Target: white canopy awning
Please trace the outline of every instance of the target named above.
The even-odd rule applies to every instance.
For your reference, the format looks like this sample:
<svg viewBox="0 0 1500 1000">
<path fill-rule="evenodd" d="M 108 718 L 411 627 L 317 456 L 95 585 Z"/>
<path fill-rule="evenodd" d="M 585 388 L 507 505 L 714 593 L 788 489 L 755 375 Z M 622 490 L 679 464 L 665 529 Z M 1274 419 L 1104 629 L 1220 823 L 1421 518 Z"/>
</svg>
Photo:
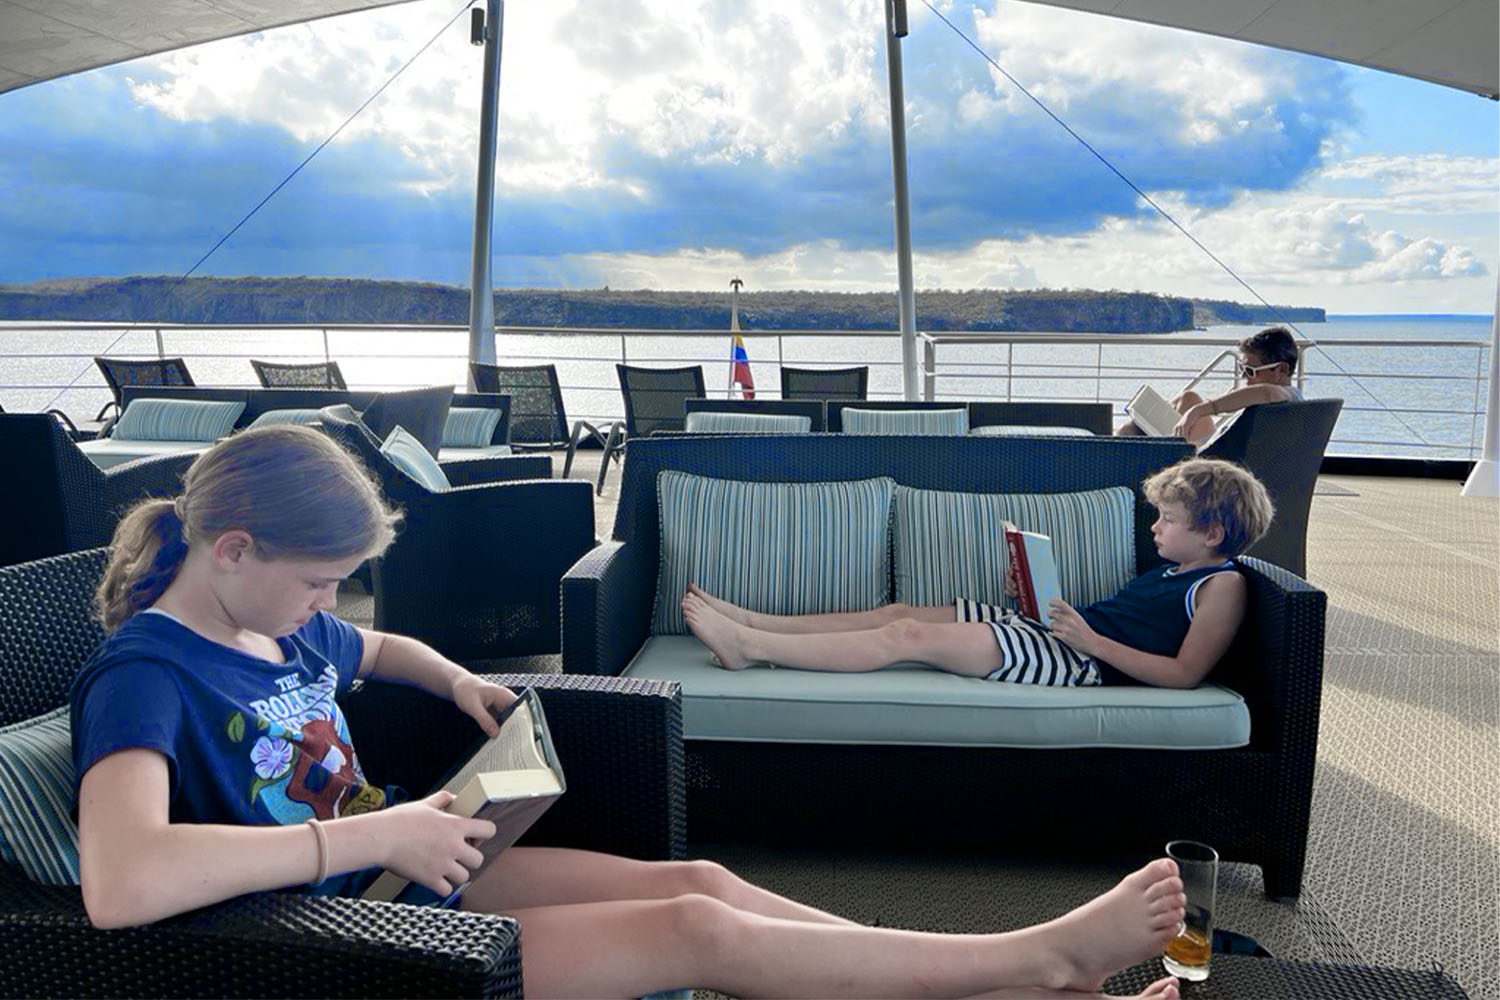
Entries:
<svg viewBox="0 0 1500 1000">
<path fill-rule="evenodd" d="M 94 68 L 231 36 L 401 2 L 406 0 L 103 0 L 0 0 L 0 92 Z"/>
<path fill-rule="evenodd" d="M 1495 0 L 1028 0 L 1033 2 L 1178 28 L 1312 54 L 1426 80 L 1491 97 L 1500 94 L 1500 4 Z"/>
</svg>

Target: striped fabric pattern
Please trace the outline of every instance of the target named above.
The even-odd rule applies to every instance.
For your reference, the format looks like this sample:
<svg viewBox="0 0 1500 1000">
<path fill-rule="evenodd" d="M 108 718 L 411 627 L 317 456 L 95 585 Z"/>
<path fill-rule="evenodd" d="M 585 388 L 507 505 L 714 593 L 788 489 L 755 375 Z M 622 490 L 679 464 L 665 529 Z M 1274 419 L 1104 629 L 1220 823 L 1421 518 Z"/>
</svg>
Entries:
<svg viewBox="0 0 1500 1000">
<path fill-rule="evenodd" d="M 1004 591 L 1007 555 L 1002 526 L 1008 520 L 1023 529 L 1052 537 L 1063 597 L 1077 608 L 1112 595 L 1135 577 L 1134 490 L 1124 487 L 1060 494 L 981 494 L 922 490 L 896 486 L 893 544 L 896 601 L 921 605 L 945 605 L 961 597 L 996 605 L 1008 604 Z"/>
<path fill-rule="evenodd" d="M 305 409 L 288 408 L 267 410 L 256 417 L 248 426 L 250 428 L 277 425 L 311 425 L 318 422 L 319 410 L 315 408 Z"/>
<path fill-rule="evenodd" d="M 42 716 L 0 728 L 0 859 L 19 866 L 32 881 L 54 885 L 78 885 L 79 877 L 77 828 L 71 818 L 74 793 L 69 716 L 67 705 Z"/>
<path fill-rule="evenodd" d="M 1089 430 L 1080 427 L 1057 425 L 983 425 L 969 429 L 968 434 L 975 436 L 1073 436 L 1090 437 L 1094 436 Z"/>
<path fill-rule="evenodd" d="M 384 454 L 403 472 L 430 492 L 439 493 L 449 491 L 451 485 L 438 462 L 415 437 L 398 424 L 390 433 L 380 447 L 380 451 Z"/>
<path fill-rule="evenodd" d="M 986 676 L 986 680 L 1057 687 L 1096 686 L 1103 682 L 1095 660 L 1081 654 L 1054 636 L 1046 626 L 1039 622 L 988 604 L 960 598 L 956 602 L 956 620 L 962 622 L 982 622 L 990 625 L 1002 653 L 1003 665 Z"/>
<path fill-rule="evenodd" d="M 685 430 L 690 433 L 725 433 L 730 434 L 753 433 L 783 434 L 788 433 L 809 433 L 811 429 L 811 418 L 805 415 L 758 413 L 741 413 L 714 411 L 693 411 L 686 415 Z"/>
<path fill-rule="evenodd" d="M 212 442 L 228 435 L 245 407 L 244 401 L 218 401 L 139 398 L 130 402 L 113 429 L 112 436 L 120 440 Z"/>
<path fill-rule="evenodd" d="M 734 604 L 767 613 L 792 614 L 866 610 L 888 603 L 890 511 L 895 484 L 891 478 L 810 483 L 760 483 L 715 479 L 666 470 L 657 477 L 661 526 L 658 580 L 652 634 L 685 634 L 680 602 L 689 581 Z"/>
<path fill-rule="evenodd" d="M 449 407 L 440 447 L 480 448 L 490 446 L 502 414 L 500 409 L 492 407 Z"/>
<path fill-rule="evenodd" d="M 874 435 L 965 435 L 968 431 L 968 413 L 966 408 L 921 410 L 874 410 L 845 407 L 841 412 L 843 433 Z"/>
</svg>

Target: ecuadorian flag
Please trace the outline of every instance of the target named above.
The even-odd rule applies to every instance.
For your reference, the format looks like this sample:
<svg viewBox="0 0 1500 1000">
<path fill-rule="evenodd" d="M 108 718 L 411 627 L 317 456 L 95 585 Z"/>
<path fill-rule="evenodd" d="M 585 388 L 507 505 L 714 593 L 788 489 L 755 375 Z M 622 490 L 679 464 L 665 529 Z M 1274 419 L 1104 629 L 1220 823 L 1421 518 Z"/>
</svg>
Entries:
<svg viewBox="0 0 1500 1000">
<path fill-rule="evenodd" d="M 740 334 L 737 316 L 732 324 L 732 369 L 731 388 L 737 385 L 741 388 L 743 399 L 754 399 L 754 384 L 748 361 L 748 356 L 743 339 Z"/>
</svg>

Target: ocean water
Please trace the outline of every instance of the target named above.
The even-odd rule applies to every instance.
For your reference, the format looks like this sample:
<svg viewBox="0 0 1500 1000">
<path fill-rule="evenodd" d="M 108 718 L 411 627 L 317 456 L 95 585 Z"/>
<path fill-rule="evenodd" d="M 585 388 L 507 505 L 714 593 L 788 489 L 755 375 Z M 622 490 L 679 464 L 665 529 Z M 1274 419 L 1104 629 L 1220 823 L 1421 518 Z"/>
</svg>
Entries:
<svg viewBox="0 0 1500 1000">
<path fill-rule="evenodd" d="M 1314 342 L 1305 355 L 1305 394 L 1346 400 L 1330 453 L 1476 458 L 1482 439 L 1492 320 L 1486 316 L 1332 316 L 1327 323 L 1301 325 L 1300 335 Z M 1205 330 L 1156 335 L 1146 343 L 980 345 L 947 343 L 938 347 L 935 386 L 938 399 L 1100 399 L 1120 406 L 1145 381 L 1169 397 L 1225 349 L 1210 341 L 1241 339 L 1259 326 L 1217 326 Z M 502 363 L 557 363 L 569 417 L 600 420 L 623 414 L 614 363 L 657 365 L 704 364 L 710 396 L 728 391 L 727 333 L 501 333 L 496 348 Z M 0 406 L 16 412 L 56 406 L 77 419 L 90 419 L 111 397 L 91 359 L 96 355 L 156 356 L 158 335 L 151 326 L 80 329 L 64 324 L 0 323 Z M 467 331 L 387 328 L 328 331 L 326 348 L 353 386 L 389 388 L 465 381 Z M 775 396 L 778 366 L 869 365 L 871 398 L 900 398 L 900 340 L 893 334 L 802 335 L 746 330 L 752 371 L 764 395 Z M 325 355 L 325 334 L 319 329 L 162 330 L 164 354 L 183 357 L 200 385 L 254 385 L 248 359 L 319 360 Z M 1214 394 L 1232 387 L 1230 365 L 1223 361 L 1201 387 Z"/>
</svg>

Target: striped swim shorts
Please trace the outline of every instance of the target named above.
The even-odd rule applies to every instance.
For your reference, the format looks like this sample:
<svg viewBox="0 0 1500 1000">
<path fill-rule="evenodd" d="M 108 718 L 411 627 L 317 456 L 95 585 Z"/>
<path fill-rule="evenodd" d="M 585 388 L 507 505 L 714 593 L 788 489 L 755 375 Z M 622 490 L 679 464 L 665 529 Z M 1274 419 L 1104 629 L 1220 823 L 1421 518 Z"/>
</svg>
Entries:
<svg viewBox="0 0 1500 1000">
<path fill-rule="evenodd" d="M 986 676 L 988 680 L 1048 686 L 1097 686 L 1103 682 L 1096 660 L 1078 652 L 1057 638 L 1041 623 L 999 607 L 959 597 L 955 603 L 958 622 L 983 622 L 991 626 L 1002 653 L 1003 665 Z"/>
</svg>

